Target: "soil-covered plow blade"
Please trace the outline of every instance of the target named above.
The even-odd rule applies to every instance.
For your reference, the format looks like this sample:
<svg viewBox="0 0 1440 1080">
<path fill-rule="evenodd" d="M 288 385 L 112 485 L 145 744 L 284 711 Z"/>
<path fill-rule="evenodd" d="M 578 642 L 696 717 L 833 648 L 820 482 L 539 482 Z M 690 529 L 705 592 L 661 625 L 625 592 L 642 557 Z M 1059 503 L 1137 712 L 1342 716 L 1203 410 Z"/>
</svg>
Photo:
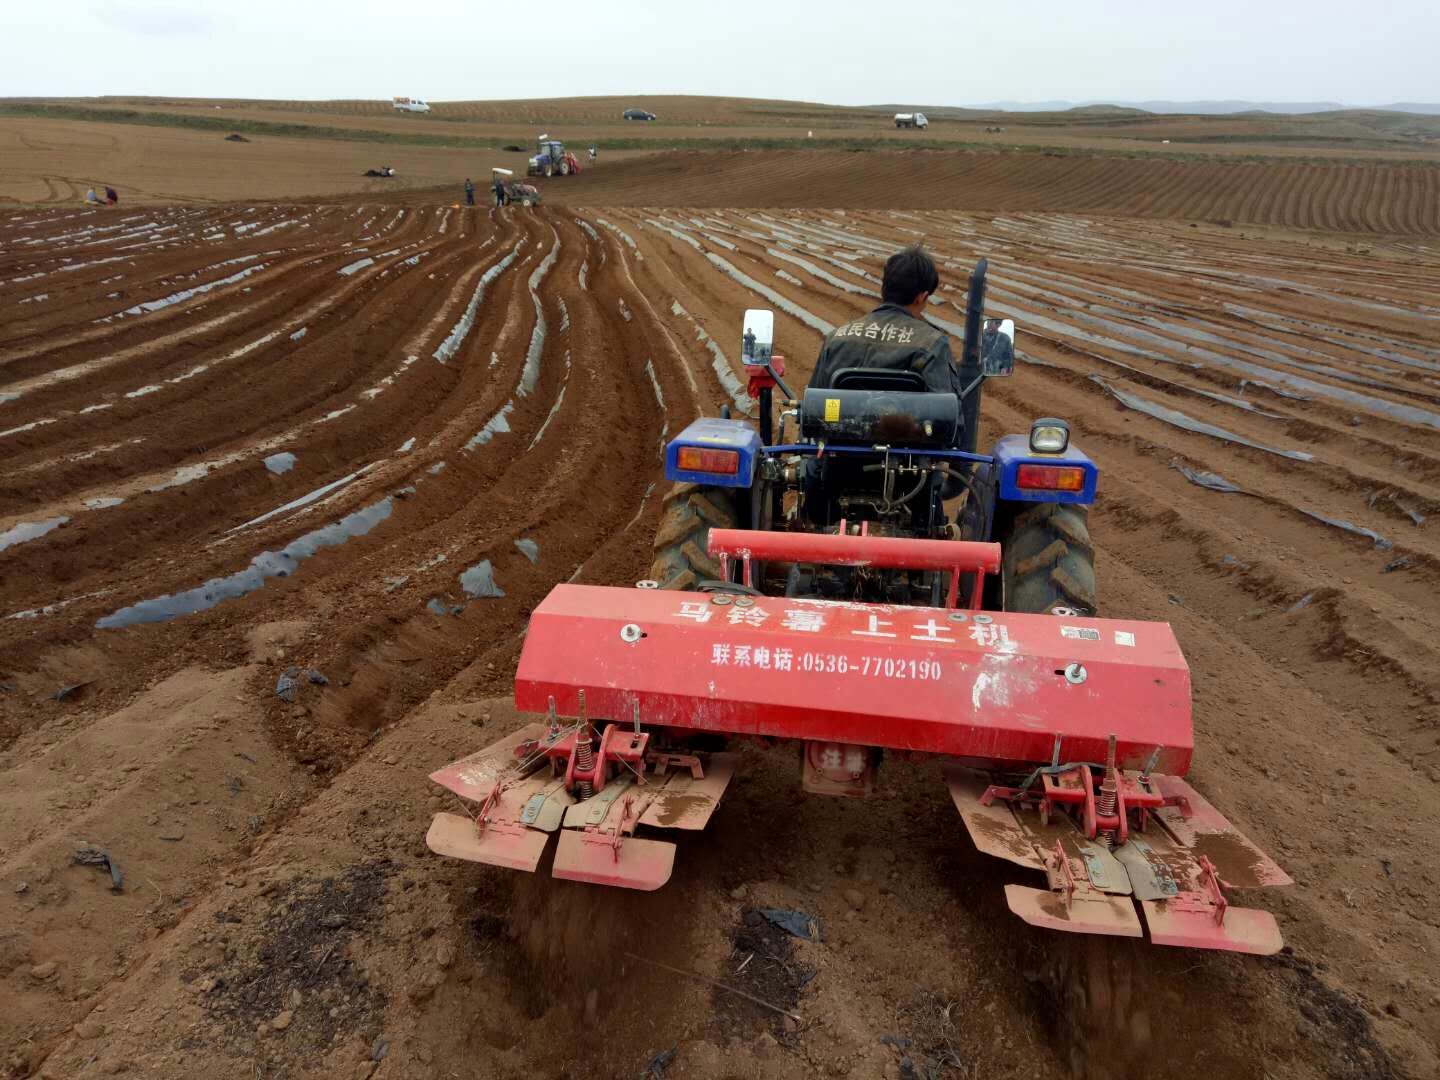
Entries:
<svg viewBox="0 0 1440 1080">
<path fill-rule="evenodd" d="M 666 884 L 673 870 L 675 845 L 669 841 L 635 836 L 636 830 L 702 830 L 708 823 L 734 773 L 734 755 L 650 752 L 649 733 L 608 723 L 596 743 L 594 729 L 584 721 L 561 726 L 552 709 L 550 725 L 530 724 L 488 748 L 434 772 L 430 778 L 462 798 L 467 813 L 437 813 L 426 839 L 436 853 L 528 872 L 537 871 L 552 836 L 558 836 L 553 863 L 554 877 L 649 891 Z"/>
<path fill-rule="evenodd" d="M 1276 921 L 1268 912 L 1232 906 L 1226 890 L 1290 884 L 1288 876 L 1187 783 L 1178 777 L 1075 764 L 1037 769 L 1018 788 L 992 783 L 992 777 L 957 766 L 946 766 L 948 788 L 974 843 L 981 851 L 1045 874 L 1047 889 L 1012 883 L 1005 887 L 1009 909 L 1030 924 L 1056 930 L 1129 937 L 1148 935 L 1154 943 L 1262 954 L 1276 953 L 1283 944 Z"/>
</svg>

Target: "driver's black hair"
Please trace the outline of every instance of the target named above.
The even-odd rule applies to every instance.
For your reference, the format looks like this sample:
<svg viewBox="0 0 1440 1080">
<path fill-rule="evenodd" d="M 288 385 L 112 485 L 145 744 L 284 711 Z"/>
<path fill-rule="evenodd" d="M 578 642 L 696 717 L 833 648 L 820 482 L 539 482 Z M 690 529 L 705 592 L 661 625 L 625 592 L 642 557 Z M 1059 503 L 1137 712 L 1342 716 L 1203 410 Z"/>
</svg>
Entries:
<svg viewBox="0 0 1440 1080">
<path fill-rule="evenodd" d="M 934 293 L 939 285 L 939 276 L 933 259 L 918 244 L 901 250 L 892 255 L 885 264 L 882 283 L 882 301 L 904 306 L 910 304 L 923 292 Z"/>
</svg>

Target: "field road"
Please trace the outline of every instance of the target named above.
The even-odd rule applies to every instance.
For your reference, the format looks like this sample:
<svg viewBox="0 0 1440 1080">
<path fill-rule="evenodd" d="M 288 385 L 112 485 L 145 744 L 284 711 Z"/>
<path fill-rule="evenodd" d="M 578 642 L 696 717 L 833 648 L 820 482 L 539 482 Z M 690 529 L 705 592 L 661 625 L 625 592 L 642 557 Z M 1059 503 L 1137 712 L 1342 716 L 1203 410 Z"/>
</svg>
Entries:
<svg viewBox="0 0 1440 1080">
<path fill-rule="evenodd" d="M 1440 825 L 1440 256 L 1434 174 L 1415 166 L 1416 189 L 1348 187 L 1363 165 L 1235 188 L 1236 211 L 1165 184 L 1116 193 L 1099 166 L 1064 212 L 1037 174 L 1032 205 L 973 210 L 765 208 L 748 166 L 732 168 L 733 186 L 679 210 L 688 179 L 644 204 L 640 177 L 621 165 L 574 179 L 563 206 L 474 210 L 367 194 L 342 201 L 0 210 L 0 1065 L 13 1077 L 632 1077 L 674 1047 L 665 1077 L 996 1077 L 1420 1078 L 1440 1075 L 1440 872 L 1431 853 Z M 1033 931 L 1005 912 L 1001 884 L 1020 878 L 969 845 L 936 767 L 887 763 L 883 798 L 861 804 L 801 796 L 791 754 L 752 748 L 713 829 L 681 845 L 673 884 L 638 899 L 436 859 L 422 840 L 439 798 L 426 773 L 521 723 L 506 699 L 528 612 L 557 581 L 627 584 L 645 575 L 663 491 L 660 446 L 693 417 L 745 406 L 737 345 L 743 308 L 776 308 L 776 348 L 803 384 L 825 330 L 871 307 L 885 256 L 922 237 L 943 268 L 931 318 L 958 332 L 968 268 L 989 257 L 992 312 L 1016 319 L 1020 362 L 1013 378 L 986 385 L 982 445 L 1043 415 L 1065 416 L 1103 475 L 1092 517 L 1102 614 L 1170 621 L 1194 673 L 1197 786 L 1298 879 L 1247 901 L 1274 910 L 1292 950 L 1269 960 L 1082 942 Z M 825 927 L 779 962 L 741 914 L 751 906 L 802 908 Z M 673 967 L 795 1001 L 799 1023 L 750 1007 Z M 73 858 L 80 843 L 107 851 L 124 882 Z M 466 593 L 482 566 L 504 595 Z M 275 694 L 287 669 L 298 668 L 292 703 Z M 1281 232 L 1323 226 L 1350 237 Z"/>
</svg>

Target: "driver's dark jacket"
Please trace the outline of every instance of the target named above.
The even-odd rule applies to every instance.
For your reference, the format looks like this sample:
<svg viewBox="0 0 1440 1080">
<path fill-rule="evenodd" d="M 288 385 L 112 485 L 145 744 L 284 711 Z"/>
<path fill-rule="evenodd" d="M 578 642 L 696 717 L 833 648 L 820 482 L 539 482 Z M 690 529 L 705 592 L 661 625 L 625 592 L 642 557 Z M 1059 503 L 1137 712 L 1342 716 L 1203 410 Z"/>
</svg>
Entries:
<svg viewBox="0 0 1440 1080">
<path fill-rule="evenodd" d="M 847 367 L 913 371 L 922 375 L 930 392 L 959 394 L 963 388 L 954 364 L 948 336 L 945 332 L 913 316 L 900 305 L 885 303 L 860 319 L 837 327 L 827 335 L 809 383 L 810 388 L 829 389 L 836 374 Z"/>
<path fill-rule="evenodd" d="M 955 366 L 948 333 L 914 316 L 898 304 L 884 303 L 862 318 L 835 328 L 826 337 L 809 383 L 812 388 L 829 389 L 837 372 L 850 367 L 912 371 L 922 374 L 929 392 L 961 394 L 980 372 L 962 372 Z M 962 425 L 960 436 L 961 449 L 974 450 L 978 415 L 978 393 L 973 392 L 961 401 Z"/>
</svg>

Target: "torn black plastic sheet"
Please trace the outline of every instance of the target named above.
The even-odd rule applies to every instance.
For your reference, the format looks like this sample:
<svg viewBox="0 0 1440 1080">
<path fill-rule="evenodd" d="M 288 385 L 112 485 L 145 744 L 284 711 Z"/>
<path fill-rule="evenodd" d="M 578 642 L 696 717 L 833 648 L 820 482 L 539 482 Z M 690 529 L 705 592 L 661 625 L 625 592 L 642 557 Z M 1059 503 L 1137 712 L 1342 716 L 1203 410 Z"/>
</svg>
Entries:
<svg viewBox="0 0 1440 1080">
<path fill-rule="evenodd" d="M 98 629 L 121 628 L 136 624 L 163 621 L 207 610 L 226 600 L 240 597 L 260 589 L 269 578 L 292 576 L 302 562 L 325 548 L 338 546 L 354 538 L 365 535 L 392 514 L 393 498 L 387 497 L 378 502 L 362 508 L 337 521 L 300 536 L 278 551 L 265 551 L 254 557 L 246 568 L 226 576 L 210 580 L 195 588 L 138 602 L 99 619 L 95 624 Z"/>
<path fill-rule="evenodd" d="M 277 680 L 275 691 L 276 696 L 288 703 L 294 703 L 301 687 L 307 682 L 311 685 L 322 686 L 329 685 L 329 679 L 317 670 L 292 666 L 286 669 Z"/>
<path fill-rule="evenodd" d="M 1181 412 L 1150 401 L 1130 391 L 1117 387 L 1099 375 L 1091 374 L 1090 379 L 1103 387 L 1126 407 L 1136 410 L 1177 428 L 1297 461 L 1310 462 L 1314 460 L 1313 455 L 1302 451 L 1281 449 L 1264 445 L 1227 430 L 1195 419 Z"/>
<path fill-rule="evenodd" d="M 466 595 L 473 599 L 502 598 L 506 595 L 496 582 L 491 562 L 487 559 L 459 574 L 459 582 Z"/>
<path fill-rule="evenodd" d="M 1251 496 L 1295 512 L 1322 523 L 1372 540 L 1377 550 L 1390 550 L 1393 546 L 1393 541 L 1372 530 L 1343 519 L 1334 518 L 1284 502 L 1259 493 L 1247 491 L 1218 474 L 1190 466 L 1177 457 L 1170 462 L 1170 466 L 1180 472 L 1192 483 L 1216 492 Z"/>
<path fill-rule="evenodd" d="M 773 925 L 795 937 L 807 940 L 820 940 L 820 924 L 817 918 L 804 912 L 792 909 L 756 908 L 755 912 Z"/>
<path fill-rule="evenodd" d="M 1170 467 L 1182 473 L 1186 479 L 1195 484 L 1217 492 L 1226 493 L 1251 494 L 1218 474 L 1193 467 L 1176 458 L 1171 460 Z"/>
<path fill-rule="evenodd" d="M 1299 513 L 1333 527 L 1358 535 L 1366 537 L 1372 540 L 1377 550 L 1390 550 L 1393 546 L 1393 541 L 1367 528 L 1342 519 L 1333 518 L 1311 511 L 1296 507 Z"/>
<path fill-rule="evenodd" d="M 1130 372 L 1142 381 L 1147 379 L 1152 380 L 1181 393 L 1195 395 L 1219 402 L 1268 419 L 1283 420 L 1290 419 L 1282 415 L 1265 411 L 1246 400 L 1217 392 L 1190 386 L 1186 384 L 1112 360 L 1106 360 L 1112 365 Z"/>
<path fill-rule="evenodd" d="M 94 845 L 84 844 L 76 847 L 73 856 L 75 864 L 97 866 L 109 874 L 111 881 L 111 892 L 123 892 L 123 874 L 118 865 L 106 850 Z"/>
<path fill-rule="evenodd" d="M 1283 398 L 1300 401 L 1312 401 L 1312 397 L 1279 387 L 1260 379 L 1242 378 L 1238 384 L 1238 392 L 1244 395 L 1247 387 L 1254 386 Z"/>
</svg>

